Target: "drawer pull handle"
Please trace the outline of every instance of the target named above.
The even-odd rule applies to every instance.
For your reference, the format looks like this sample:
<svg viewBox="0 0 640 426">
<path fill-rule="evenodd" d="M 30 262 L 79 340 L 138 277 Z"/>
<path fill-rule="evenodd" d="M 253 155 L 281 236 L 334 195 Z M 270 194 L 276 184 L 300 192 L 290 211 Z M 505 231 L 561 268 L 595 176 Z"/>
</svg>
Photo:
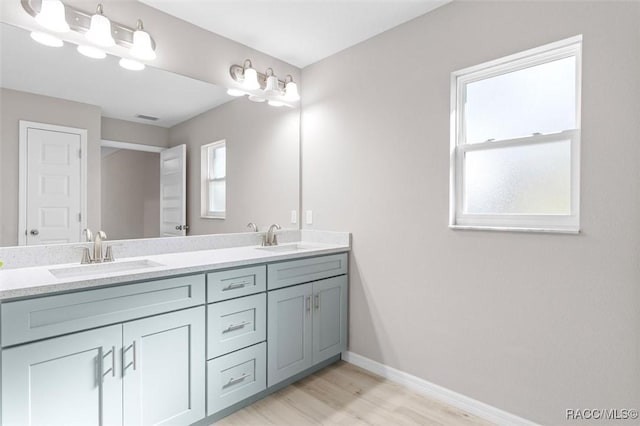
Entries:
<svg viewBox="0 0 640 426">
<path fill-rule="evenodd" d="M 247 378 L 251 376 L 251 374 L 245 373 L 240 376 L 236 378 L 230 378 L 228 382 L 222 387 L 226 387 L 231 386 L 243 381 Z"/>
<path fill-rule="evenodd" d="M 136 340 L 133 340 L 132 345 L 133 358 L 132 363 L 133 370 L 136 370 L 137 368 L 137 362 L 136 358 L 137 358 L 136 344 Z"/>
<path fill-rule="evenodd" d="M 237 283 L 231 284 L 226 287 L 223 288 L 223 291 L 227 291 L 232 290 L 243 288 L 248 284 L 247 282 L 243 282 L 241 283 Z"/>
<path fill-rule="evenodd" d="M 305 299 L 305 307 L 307 312 L 310 312 L 310 305 L 311 305 L 310 301 L 311 297 L 309 296 L 308 295 Z"/>
<path fill-rule="evenodd" d="M 231 324 L 222 332 L 225 333 L 241 329 L 248 325 L 249 324 L 251 324 L 251 322 L 243 321 L 245 322 L 243 322 L 239 324 Z"/>
<path fill-rule="evenodd" d="M 317 293 L 314 297 L 314 307 L 317 311 L 319 308 L 319 296 Z"/>
</svg>

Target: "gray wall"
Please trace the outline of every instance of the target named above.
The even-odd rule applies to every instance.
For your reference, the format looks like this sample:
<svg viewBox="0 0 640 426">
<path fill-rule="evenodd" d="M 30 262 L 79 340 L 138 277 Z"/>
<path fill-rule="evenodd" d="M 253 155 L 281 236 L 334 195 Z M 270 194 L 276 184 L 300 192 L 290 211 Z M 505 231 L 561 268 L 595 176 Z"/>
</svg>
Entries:
<svg viewBox="0 0 640 426">
<path fill-rule="evenodd" d="M 227 103 L 171 128 L 170 132 L 171 146 L 187 143 L 187 222 L 190 226 L 189 235 L 234 232 L 244 232 L 248 222 L 256 222 L 262 230 L 273 223 L 278 223 L 283 227 L 299 227 L 290 223 L 291 210 L 298 210 L 299 196 L 299 109 L 277 108 L 251 102 L 242 98 Z M 201 146 L 225 138 L 227 145 L 227 210 L 226 219 L 202 219 L 200 203 L 201 174 L 200 151 Z"/>
<path fill-rule="evenodd" d="M 155 153 L 127 150 L 119 150 L 102 157 L 102 227 L 110 240 L 159 237 L 160 233 L 160 153 Z"/>
<path fill-rule="evenodd" d="M 125 142 L 162 147 L 169 147 L 169 130 L 168 128 L 146 124 L 105 117 L 101 118 L 101 131 L 102 139 L 114 141 Z"/>
<path fill-rule="evenodd" d="M 88 168 L 87 187 L 88 226 L 93 229 L 100 229 L 100 108 L 96 106 L 6 89 L 0 89 L 0 150 L 1 154 L 0 185 L 2 189 L 0 213 L 0 246 L 18 245 L 18 204 L 19 142 L 19 121 L 24 120 L 87 129 L 88 142 L 87 164 Z"/>
<path fill-rule="evenodd" d="M 302 204 L 314 212 L 315 228 L 353 232 L 350 298 L 350 350 L 536 422 L 555 425 L 565 423 L 566 408 L 640 408 L 640 261 L 640 191 L 640 133 L 637 122 L 640 111 L 640 2 L 454 2 L 303 70 Z M 450 72 L 568 37 L 584 34 L 582 138 L 581 236 L 448 230 Z"/>
</svg>

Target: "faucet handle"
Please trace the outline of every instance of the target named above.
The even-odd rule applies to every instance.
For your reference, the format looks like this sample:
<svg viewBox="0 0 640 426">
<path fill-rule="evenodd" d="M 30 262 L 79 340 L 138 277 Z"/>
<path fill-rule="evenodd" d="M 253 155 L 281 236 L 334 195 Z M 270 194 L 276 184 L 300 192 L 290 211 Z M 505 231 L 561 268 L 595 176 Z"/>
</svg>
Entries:
<svg viewBox="0 0 640 426">
<path fill-rule="evenodd" d="M 107 246 L 104 260 L 106 262 L 110 262 L 115 261 L 115 259 L 113 255 L 113 252 L 112 245 L 108 245 L 110 246 Z"/>
<path fill-rule="evenodd" d="M 92 232 L 89 228 L 85 228 L 82 233 L 86 238 L 87 243 L 88 242 L 91 242 L 93 238 L 93 236 Z"/>
<path fill-rule="evenodd" d="M 252 222 L 249 222 L 247 225 L 248 228 L 254 232 L 258 232 L 258 228 L 256 224 Z"/>
<path fill-rule="evenodd" d="M 105 232 L 101 230 L 96 233 L 96 236 L 99 236 L 102 240 L 106 240 L 107 238 L 107 236 Z"/>
<path fill-rule="evenodd" d="M 89 248 L 85 247 L 81 249 L 83 249 L 82 259 L 81 260 L 81 264 L 88 264 L 92 263 L 92 262 L 91 256 Z"/>
</svg>

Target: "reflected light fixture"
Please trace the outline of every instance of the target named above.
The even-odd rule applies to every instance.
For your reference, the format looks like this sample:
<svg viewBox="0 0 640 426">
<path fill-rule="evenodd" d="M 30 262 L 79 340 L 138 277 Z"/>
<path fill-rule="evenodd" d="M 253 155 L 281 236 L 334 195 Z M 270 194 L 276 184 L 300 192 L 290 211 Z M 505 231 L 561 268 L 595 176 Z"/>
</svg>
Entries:
<svg viewBox="0 0 640 426">
<path fill-rule="evenodd" d="M 96 13 L 92 16 L 89 31 L 85 34 L 85 38 L 89 41 L 99 46 L 106 47 L 111 47 L 115 45 L 115 41 L 112 35 L 110 20 L 103 14 L 103 8 L 102 4 L 97 4 Z"/>
<path fill-rule="evenodd" d="M 41 32 L 35 32 L 35 31 L 30 34 L 31 38 L 37 42 L 46 46 L 53 47 L 62 47 L 65 43 L 60 39 L 47 33 Z"/>
<path fill-rule="evenodd" d="M 146 66 L 142 63 L 135 60 L 130 59 L 126 58 L 121 58 L 119 62 L 119 65 L 124 68 L 129 70 L 136 71 L 144 70 Z"/>
<path fill-rule="evenodd" d="M 243 96 L 248 94 L 244 91 L 237 89 L 230 88 L 227 90 L 227 94 L 231 96 L 238 97 Z"/>
<path fill-rule="evenodd" d="M 258 80 L 258 74 L 256 70 L 252 66 L 251 61 L 247 59 L 244 64 L 244 70 L 243 74 L 244 78 L 243 81 L 243 85 L 247 90 L 253 90 L 260 89 L 261 86 Z"/>
<path fill-rule="evenodd" d="M 274 74 L 272 68 L 268 68 L 265 73 L 266 79 L 266 84 L 264 89 L 265 95 L 270 96 L 277 96 L 281 95 L 278 78 Z"/>
<path fill-rule="evenodd" d="M 78 52 L 87 57 L 95 59 L 103 59 L 106 57 L 106 53 L 102 50 L 92 46 L 86 45 L 78 45 L 77 50 Z"/>
<path fill-rule="evenodd" d="M 297 84 L 293 80 L 292 75 L 288 75 L 285 79 L 285 92 L 284 96 L 285 100 L 293 102 L 300 100 L 300 96 L 298 91 Z"/>
<path fill-rule="evenodd" d="M 64 4 L 59 0 L 42 0 L 40 12 L 35 17 L 36 21 L 45 28 L 51 31 L 61 33 L 68 32 L 70 28 L 66 20 Z"/>
<path fill-rule="evenodd" d="M 130 50 L 131 55 L 137 59 L 146 60 L 153 60 L 156 58 L 156 54 L 152 46 L 151 39 L 150 35 L 143 29 L 143 25 L 142 20 L 138 19 L 137 24 L 137 28 L 133 35 L 133 45 Z"/>
<path fill-rule="evenodd" d="M 269 105 L 276 107 L 286 106 L 291 107 L 295 107 L 295 103 L 299 101 L 300 97 L 297 86 L 291 75 L 287 75 L 284 81 L 278 79 L 272 68 L 267 68 L 264 74 L 258 72 L 253 68 L 251 60 L 248 59 L 244 61 L 243 65 L 233 64 L 229 70 L 231 78 L 238 84 L 237 88 L 231 88 L 227 90 L 228 94 L 234 96 L 248 95 L 249 100 L 255 102 L 263 102 L 267 101 Z"/>
</svg>

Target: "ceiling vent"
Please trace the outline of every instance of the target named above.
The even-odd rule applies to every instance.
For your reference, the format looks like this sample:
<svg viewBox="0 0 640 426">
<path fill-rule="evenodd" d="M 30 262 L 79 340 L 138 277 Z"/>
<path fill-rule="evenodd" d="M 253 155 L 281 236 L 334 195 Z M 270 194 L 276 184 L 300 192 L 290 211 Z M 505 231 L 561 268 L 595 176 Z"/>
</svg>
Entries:
<svg viewBox="0 0 640 426">
<path fill-rule="evenodd" d="M 141 114 L 137 114 L 135 117 L 140 119 L 152 121 L 156 121 L 160 118 L 151 116 Z"/>
</svg>

